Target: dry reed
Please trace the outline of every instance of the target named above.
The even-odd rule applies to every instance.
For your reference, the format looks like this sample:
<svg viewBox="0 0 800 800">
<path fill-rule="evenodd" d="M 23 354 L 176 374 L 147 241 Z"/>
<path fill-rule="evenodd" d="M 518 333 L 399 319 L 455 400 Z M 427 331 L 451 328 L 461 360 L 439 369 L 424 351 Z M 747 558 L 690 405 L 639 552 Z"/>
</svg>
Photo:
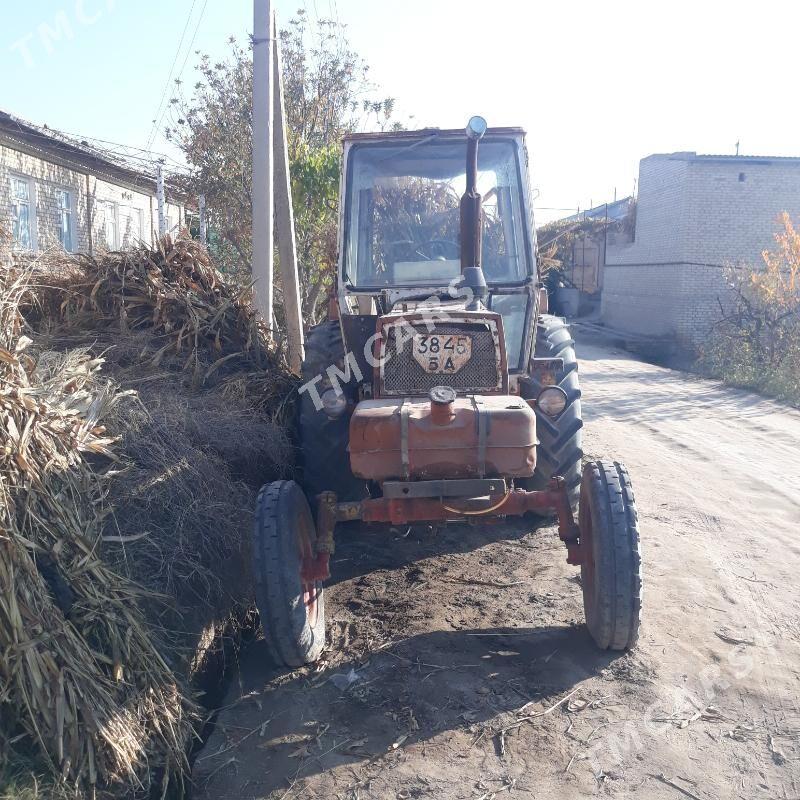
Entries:
<svg viewBox="0 0 800 800">
<path fill-rule="evenodd" d="M 166 238 L 153 250 L 45 259 L 24 273 L 3 272 L 0 282 L 0 652 L 0 746 L 17 737 L 34 746 L 64 784 L 81 790 L 119 786 L 146 789 L 157 767 L 164 785 L 183 776 L 194 717 L 186 686 L 203 629 L 246 611 L 249 601 L 244 540 L 257 484 L 291 470 L 292 450 L 286 430 L 294 381 L 285 370 L 282 354 L 270 346 L 246 298 L 227 286 L 198 245 Z"/>
</svg>

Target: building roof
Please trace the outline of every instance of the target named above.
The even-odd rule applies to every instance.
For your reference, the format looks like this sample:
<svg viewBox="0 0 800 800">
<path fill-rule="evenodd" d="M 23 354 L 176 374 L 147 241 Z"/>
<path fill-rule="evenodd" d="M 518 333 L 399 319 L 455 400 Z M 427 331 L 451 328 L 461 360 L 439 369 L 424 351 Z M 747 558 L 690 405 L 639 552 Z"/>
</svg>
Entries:
<svg viewBox="0 0 800 800">
<path fill-rule="evenodd" d="M 150 192 L 155 192 L 156 175 L 155 162 L 142 151 L 137 154 L 136 149 L 68 135 L 44 125 L 38 125 L 13 115 L 0 109 L 0 141 L 33 155 L 70 168 L 78 168 L 129 186 Z M 181 193 L 168 187 L 170 195 L 177 196 Z"/>
<path fill-rule="evenodd" d="M 633 197 L 628 196 L 621 199 L 607 203 L 601 204 L 561 219 L 560 222 L 576 221 L 576 222 L 588 219 L 606 219 L 610 222 L 615 222 L 623 220 L 627 216 Z"/>
<path fill-rule="evenodd" d="M 776 163 L 790 165 L 800 165 L 800 157 L 720 154 L 699 154 L 693 151 L 679 151 L 671 153 L 652 154 L 646 158 L 661 158 L 673 160 L 681 160 L 691 162 L 726 162 L 734 164 L 763 164 Z"/>
</svg>

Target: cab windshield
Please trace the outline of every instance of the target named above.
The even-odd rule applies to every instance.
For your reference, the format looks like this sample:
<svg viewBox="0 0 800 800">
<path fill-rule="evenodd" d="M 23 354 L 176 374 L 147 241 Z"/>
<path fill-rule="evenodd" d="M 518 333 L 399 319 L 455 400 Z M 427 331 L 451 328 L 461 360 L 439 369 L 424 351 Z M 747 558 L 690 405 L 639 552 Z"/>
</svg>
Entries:
<svg viewBox="0 0 800 800">
<path fill-rule="evenodd" d="M 459 219 L 460 199 L 465 190 L 466 141 L 440 140 L 433 137 L 408 144 L 356 144 L 351 150 L 348 169 L 345 230 L 345 281 L 352 286 L 364 289 L 409 286 L 445 286 L 460 274 Z M 525 280 L 531 271 L 525 241 L 517 149 L 514 142 L 486 137 L 479 146 L 478 188 L 483 198 L 483 269 L 488 284 L 518 283 Z"/>
</svg>

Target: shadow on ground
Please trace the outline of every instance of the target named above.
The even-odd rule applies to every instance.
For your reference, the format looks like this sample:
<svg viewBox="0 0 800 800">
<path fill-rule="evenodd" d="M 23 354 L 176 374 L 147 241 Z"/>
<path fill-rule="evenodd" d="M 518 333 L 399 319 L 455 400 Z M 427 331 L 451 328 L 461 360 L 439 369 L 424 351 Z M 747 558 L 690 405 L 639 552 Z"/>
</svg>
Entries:
<svg viewBox="0 0 800 800">
<path fill-rule="evenodd" d="M 451 524 L 434 531 L 427 530 L 424 526 L 408 526 L 392 527 L 385 525 L 341 524 L 336 527 L 336 551 L 331 560 L 331 576 L 325 586 L 333 586 L 360 576 L 382 570 L 396 570 L 411 566 L 421 560 L 449 554 L 466 554 L 496 542 L 519 542 L 549 525 L 549 520 L 529 516 L 524 518 L 498 520 L 498 524 L 483 523 L 478 525 Z M 557 536 L 549 536 L 554 544 L 559 543 Z"/>
<path fill-rule="evenodd" d="M 396 641 L 361 660 L 343 660 L 334 667 L 294 672 L 267 669 L 270 660 L 263 642 L 254 644 L 240 677 L 240 699 L 236 700 L 235 726 L 227 726 L 224 713 L 213 738 L 195 762 L 193 797 L 262 798 L 274 791 L 284 791 L 302 779 L 348 766 L 355 768 L 445 732 L 460 730 L 476 739 L 496 740 L 499 729 L 517 720 L 517 712 L 528 702 L 532 711 L 548 709 L 580 682 L 607 669 L 624 669 L 625 659 L 596 649 L 583 625 L 505 630 L 496 628 L 425 633 Z"/>
</svg>

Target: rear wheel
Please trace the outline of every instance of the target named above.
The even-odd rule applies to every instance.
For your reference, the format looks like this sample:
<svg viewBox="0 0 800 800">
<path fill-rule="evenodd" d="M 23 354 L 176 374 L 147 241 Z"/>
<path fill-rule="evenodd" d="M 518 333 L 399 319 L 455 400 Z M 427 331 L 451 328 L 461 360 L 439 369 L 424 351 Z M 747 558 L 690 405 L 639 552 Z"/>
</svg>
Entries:
<svg viewBox="0 0 800 800">
<path fill-rule="evenodd" d="M 638 638 L 641 613 L 642 585 L 640 541 L 637 512 L 630 479 L 624 464 L 598 461 L 585 464 L 581 483 L 579 525 L 584 557 L 581 573 L 586 624 L 597 645 L 603 649 L 624 650 L 633 646 Z"/>
<path fill-rule="evenodd" d="M 574 343 L 564 319 L 550 315 L 541 315 L 538 321 L 535 354 L 539 358 L 562 358 L 564 367 L 556 375 L 556 384 L 563 389 L 567 397 L 567 404 L 563 412 L 554 420 L 536 408 L 538 445 L 536 470 L 532 478 L 520 482 L 523 488 L 530 490 L 546 490 L 550 477 L 560 474 L 565 480 L 568 494 L 573 511 L 577 508 L 580 491 L 582 450 L 582 432 L 581 395 Z M 520 385 L 524 399 L 535 399 L 545 385 L 534 375 Z M 552 512 L 548 511 L 543 514 L 552 517 Z"/>
<path fill-rule="evenodd" d="M 350 414 L 346 412 L 342 417 L 332 419 L 323 411 L 316 408 L 310 392 L 302 392 L 300 401 L 299 422 L 303 469 L 303 486 L 310 499 L 324 491 L 334 491 L 340 501 L 364 499 L 367 495 L 366 482 L 355 477 L 351 472 L 348 451 Z M 316 383 L 316 389 L 320 395 L 331 386 L 326 374 L 328 367 L 336 366 L 342 371 L 344 367 L 344 348 L 339 321 L 326 321 L 311 329 L 305 343 L 305 359 L 302 366 L 303 382 L 312 380 L 320 374 L 324 379 Z M 346 393 L 353 391 L 352 386 L 343 386 Z"/>
<path fill-rule="evenodd" d="M 253 544 L 256 601 L 269 650 L 276 663 L 295 667 L 316 661 L 321 656 L 325 640 L 324 593 L 320 581 L 303 581 L 301 573 L 304 559 L 312 559 L 315 553 L 316 532 L 308 502 L 301 488 L 293 481 L 277 481 L 264 486 L 258 495 L 255 518 Z"/>
</svg>

